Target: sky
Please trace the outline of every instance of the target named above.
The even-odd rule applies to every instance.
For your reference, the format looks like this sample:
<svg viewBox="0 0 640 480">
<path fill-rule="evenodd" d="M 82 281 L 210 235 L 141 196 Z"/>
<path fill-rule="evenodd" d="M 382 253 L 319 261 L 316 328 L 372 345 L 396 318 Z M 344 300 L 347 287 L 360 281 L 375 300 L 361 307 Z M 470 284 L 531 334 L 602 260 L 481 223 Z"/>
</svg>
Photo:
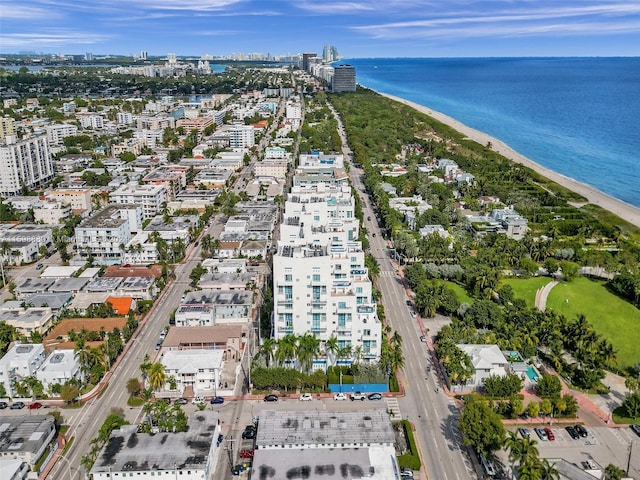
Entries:
<svg viewBox="0 0 640 480">
<path fill-rule="evenodd" d="M 321 51 L 325 44 L 335 45 L 345 58 L 380 57 L 482 57 L 507 56 L 640 56 L 640 0 L 0 0 L 0 54 L 17 53 L 21 51 L 62 54 L 138 54 L 144 50 L 150 55 L 208 55 L 218 56 L 254 52 L 276 55 Z"/>
</svg>

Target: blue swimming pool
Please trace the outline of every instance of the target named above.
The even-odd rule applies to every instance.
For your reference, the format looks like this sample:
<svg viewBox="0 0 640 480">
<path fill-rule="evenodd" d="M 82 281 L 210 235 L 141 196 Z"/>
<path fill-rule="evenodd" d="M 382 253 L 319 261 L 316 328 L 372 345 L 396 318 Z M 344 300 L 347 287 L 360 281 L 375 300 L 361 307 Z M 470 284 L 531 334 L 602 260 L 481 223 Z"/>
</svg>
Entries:
<svg viewBox="0 0 640 480">
<path fill-rule="evenodd" d="M 539 376 L 537 372 L 532 365 L 528 365 L 526 370 L 526 374 L 530 381 L 535 382 L 536 382 Z"/>
</svg>

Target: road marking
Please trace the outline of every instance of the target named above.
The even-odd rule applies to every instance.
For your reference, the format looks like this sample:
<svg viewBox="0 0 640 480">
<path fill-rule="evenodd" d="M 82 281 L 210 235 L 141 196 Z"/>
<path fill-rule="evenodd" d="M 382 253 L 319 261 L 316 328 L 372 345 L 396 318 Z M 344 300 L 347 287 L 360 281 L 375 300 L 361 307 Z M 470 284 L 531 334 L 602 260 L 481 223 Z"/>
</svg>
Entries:
<svg viewBox="0 0 640 480">
<path fill-rule="evenodd" d="M 397 398 L 386 398 L 387 405 L 387 409 L 390 414 L 391 420 L 401 420 L 402 418 L 399 405 Z"/>
</svg>

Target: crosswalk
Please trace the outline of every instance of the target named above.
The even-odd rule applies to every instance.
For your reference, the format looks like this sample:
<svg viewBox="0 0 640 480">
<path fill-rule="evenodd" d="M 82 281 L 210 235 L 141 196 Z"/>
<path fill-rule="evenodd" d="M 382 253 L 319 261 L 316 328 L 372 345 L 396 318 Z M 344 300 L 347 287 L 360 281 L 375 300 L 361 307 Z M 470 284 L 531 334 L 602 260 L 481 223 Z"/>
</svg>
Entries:
<svg viewBox="0 0 640 480">
<path fill-rule="evenodd" d="M 398 399 L 394 397 L 391 398 L 386 398 L 387 406 L 387 411 L 388 411 L 392 421 L 402 420 Z"/>
<path fill-rule="evenodd" d="M 393 270 L 385 270 L 380 272 L 380 276 L 383 277 L 394 277 L 397 275 L 395 271 Z"/>
</svg>

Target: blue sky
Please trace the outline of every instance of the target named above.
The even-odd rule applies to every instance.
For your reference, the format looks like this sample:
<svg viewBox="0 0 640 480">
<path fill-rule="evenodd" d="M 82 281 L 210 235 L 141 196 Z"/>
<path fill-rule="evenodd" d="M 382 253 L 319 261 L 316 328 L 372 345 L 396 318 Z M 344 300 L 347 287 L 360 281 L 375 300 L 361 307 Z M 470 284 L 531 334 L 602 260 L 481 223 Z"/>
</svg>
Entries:
<svg viewBox="0 0 640 480">
<path fill-rule="evenodd" d="M 321 52 L 324 44 L 333 44 L 346 57 L 566 56 L 640 56 L 640 1 L 636 0 L 331 0 L 0 0 L 0 53 L 14 53 L 25 50 L 48 53 L 134 54 L 146 49 L 150 55 L 165 55 L 170 52 L 180 55 L 226 55 L 242 52 L 260 52 L 274 55 L 307 51 Z"/>
</svg>

